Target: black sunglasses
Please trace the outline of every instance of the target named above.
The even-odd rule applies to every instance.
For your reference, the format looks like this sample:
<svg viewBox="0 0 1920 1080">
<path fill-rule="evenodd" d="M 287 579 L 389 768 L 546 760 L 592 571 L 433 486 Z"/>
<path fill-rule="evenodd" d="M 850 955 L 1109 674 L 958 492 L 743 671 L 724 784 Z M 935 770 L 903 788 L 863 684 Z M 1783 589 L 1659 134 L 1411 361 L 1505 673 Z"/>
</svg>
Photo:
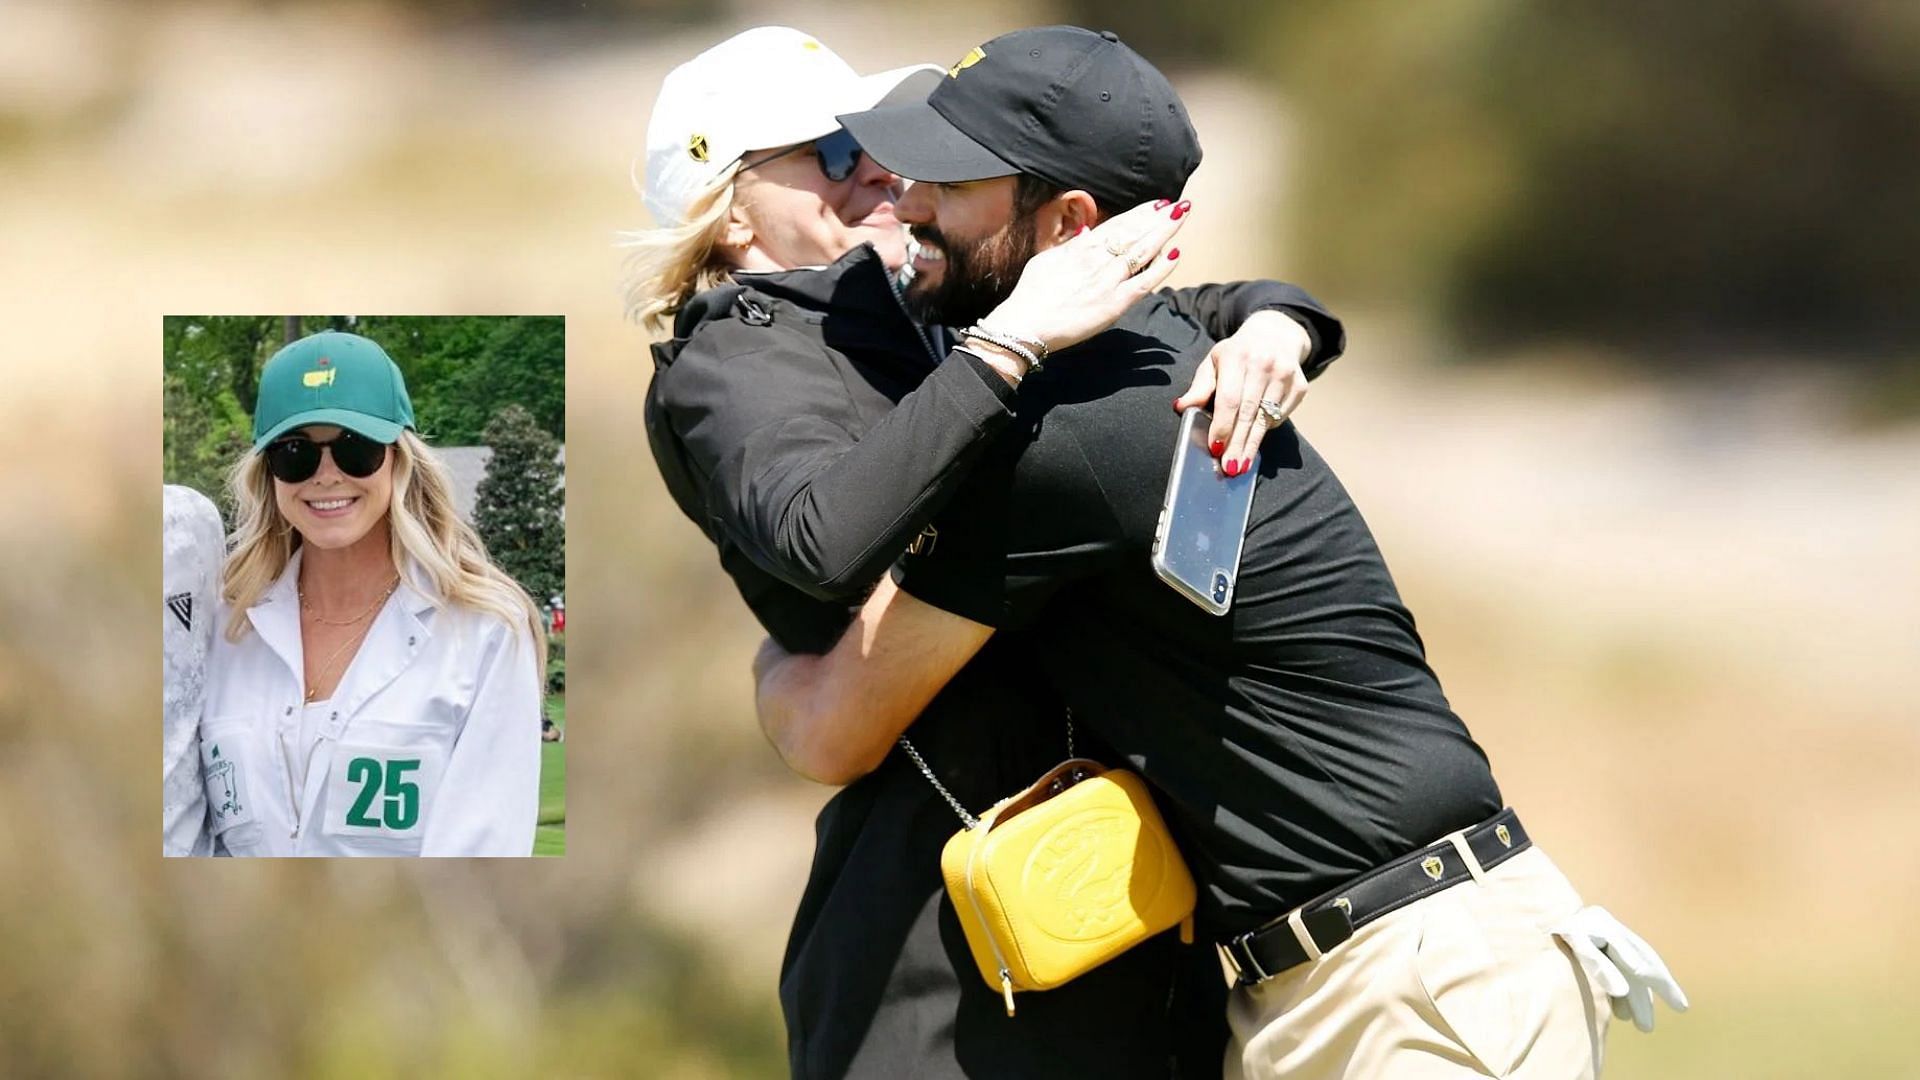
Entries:
<svg viewBox="0 0 1920 1080">
<path fill-rule="evenodd" d="M 854 173 L 864 152 L 855 137 L 843 127 L 827 135 L 806 143 L 800 143 L 755 160 L 741 163 L 740 170 L 753 168 L 809 148 L 814 151 L 821 172 L 831 182 L 842 182 Z"/>
<path fill-rule="evenodd" d="M 323 448 L 329 451 L 337 468 L 345 475 L 358 479 L 370 476 L 379 470 L 386 459 L 387 445 L 343 429 L 335 438 L 325 443 L 317 442 L 304 435 L 295 435 L 272 442 L 264 450 L 268 469 L 274 477 L 285 483 L 303 483 L 318 472 Z"/>
</svg>

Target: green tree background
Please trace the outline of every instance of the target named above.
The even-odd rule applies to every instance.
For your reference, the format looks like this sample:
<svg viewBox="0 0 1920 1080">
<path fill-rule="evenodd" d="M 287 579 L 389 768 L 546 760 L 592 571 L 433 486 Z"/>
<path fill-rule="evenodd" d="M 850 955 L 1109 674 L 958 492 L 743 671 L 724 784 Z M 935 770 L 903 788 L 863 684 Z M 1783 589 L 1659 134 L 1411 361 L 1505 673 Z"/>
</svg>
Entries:
<svg viewBox="0 0 1920 1080">
<path fill-rule="evenodd" d="M 494 561 L 521 583 L 539 603 L 564 593 L 564 518 L 557 440 L 536 424 L 530 410 L 511 403 L 496 413 L 482 435 L 493 452 L 479 487 L 473 522 Z"/>
</svg>

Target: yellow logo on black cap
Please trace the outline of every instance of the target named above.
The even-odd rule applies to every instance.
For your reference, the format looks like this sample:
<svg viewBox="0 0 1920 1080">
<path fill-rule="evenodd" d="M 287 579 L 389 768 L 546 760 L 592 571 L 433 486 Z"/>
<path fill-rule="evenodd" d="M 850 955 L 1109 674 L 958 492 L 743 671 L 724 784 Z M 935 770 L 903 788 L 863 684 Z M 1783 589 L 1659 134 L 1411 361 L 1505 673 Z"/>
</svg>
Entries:
<svg viewBox="0 0 1920 1080">
<path fill-rule="evenodd" d="M 959 72 L 974 65 L 984 59 L 985 54 L 981 47 L 975 47 L 970 51 L 948 70 L 948 77 L 957 78 Z"/>
<path fill-rule="evenodd" d="M 690 138 L 687 149 L 689 155 L 695 162 L 706 163 L 709 159 L 708 141 L 703 134 L 695 133 Z"/>
</svg>

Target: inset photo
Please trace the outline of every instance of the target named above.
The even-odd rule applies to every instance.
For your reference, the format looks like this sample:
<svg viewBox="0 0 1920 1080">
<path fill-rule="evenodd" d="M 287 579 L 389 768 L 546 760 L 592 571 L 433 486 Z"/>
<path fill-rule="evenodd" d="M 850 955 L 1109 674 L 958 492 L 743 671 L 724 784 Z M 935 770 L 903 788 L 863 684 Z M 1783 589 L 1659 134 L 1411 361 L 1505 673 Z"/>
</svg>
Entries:
<svg viewBox="0 0 1920 1080">
<path fill-rule="evenodd" d="M 565 321 L 559 316 L 178 316 L 164 317 L 163 844 L 167 856 L 524 856 L 565 854 Z"/>
</svg>

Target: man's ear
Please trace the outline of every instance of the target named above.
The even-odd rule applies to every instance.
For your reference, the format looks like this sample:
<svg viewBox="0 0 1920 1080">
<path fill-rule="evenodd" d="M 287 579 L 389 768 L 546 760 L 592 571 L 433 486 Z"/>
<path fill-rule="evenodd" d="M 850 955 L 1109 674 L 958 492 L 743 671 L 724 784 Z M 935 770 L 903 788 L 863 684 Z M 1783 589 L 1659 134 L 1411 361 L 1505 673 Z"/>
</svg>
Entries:
<svg viewBox="0 0 1920 1080">
<path fill-rule="evenodd" d="M 1064 192 L 1042 205 L 1036 213 L 1036 250 L 1044 250 L 1066 241 L 1078 234 L 1082 227 L 1093 227 L 1099 223 L 1099 210 L 1093 197 L 1086 191 L 1074 189 Z"/>
</svg>

